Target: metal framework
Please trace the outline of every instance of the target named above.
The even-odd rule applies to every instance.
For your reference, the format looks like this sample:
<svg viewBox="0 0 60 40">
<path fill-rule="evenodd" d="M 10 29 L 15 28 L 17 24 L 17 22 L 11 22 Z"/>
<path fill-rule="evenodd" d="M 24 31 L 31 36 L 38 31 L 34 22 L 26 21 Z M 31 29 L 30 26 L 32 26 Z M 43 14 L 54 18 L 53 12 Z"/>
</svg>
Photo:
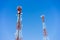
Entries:
<svg viewBox="0 0 60 40">
<path fill-rule="evenodd" d="M 48 40 L 47 37 L 47 33 L 46 29 L 45 20 L 44 21 L 45 16 L 43 15 L 41 16 L 42 20 L 43 30 L 43 40 Z"/>
<path fill-rule="evenodd" d="M 17 8 L 18 12 L 17 17 L 17 21 L 16 32 L 16 40 L 22 40 L 22 31 L 21 22 L 21 18 L 22 14 L 21 13 L 22 9 L 19 5 Z"/>
</svg>

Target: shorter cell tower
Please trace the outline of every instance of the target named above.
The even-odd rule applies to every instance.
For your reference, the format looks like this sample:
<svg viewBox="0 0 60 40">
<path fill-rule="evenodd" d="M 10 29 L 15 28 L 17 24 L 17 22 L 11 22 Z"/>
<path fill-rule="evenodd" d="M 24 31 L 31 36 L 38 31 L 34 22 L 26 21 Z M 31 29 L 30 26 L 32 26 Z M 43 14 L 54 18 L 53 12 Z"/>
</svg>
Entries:
<svg viewBox="0 0 60 40">
<path fill-rule="evenodd" d="M 16 40 L 22 40 L 22 32 L 21 21 L 22 21 L 21 18 L 22 20 L 21 15 L 22 17 L 21 11 L 22 9 L 19 5 L 17 9 L 18 10 L 17 19 L 17 23 L 16 32 L 15 36 L 16 34 Z"/>
<path fill-rule="evenodd" d="M 42 20 L 43 30 L 43 40 L 48 40 L 47 35 L 46 27 L 44 18 L 46 17 L 43 15 L 41 16 Z"/>
</svg>

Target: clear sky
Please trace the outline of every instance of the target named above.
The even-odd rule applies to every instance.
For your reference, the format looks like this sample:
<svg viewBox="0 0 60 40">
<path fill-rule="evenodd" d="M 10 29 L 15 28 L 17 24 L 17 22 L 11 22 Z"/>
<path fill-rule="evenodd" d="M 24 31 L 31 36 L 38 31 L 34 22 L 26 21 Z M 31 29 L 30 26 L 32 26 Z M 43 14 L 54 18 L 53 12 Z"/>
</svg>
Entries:
<svg viewBox="0 0 60 40">
<path fill-rule="evenodd" d="M 49 39 L 52 40 L 60 40 L 60 0 L 0 0 L 0 40 L 15 40 L 15 35 L 14 34 L 16 31 L 16 26 L 17 18 L 16 13 L 17 15 L 17 6 L 20 5 L 22 6 L 22 14 L 23 12 L 22 18 L 22 22 L 23 26 L 22 30 L 23 36 L 23 40 L 42 40 L 43 38 L 43 32 L 42 34 L 43 29 L 42 25 L 42 21 L 40 17 L 42 14 L 45 15 L 45 19 L 46 27 Z"/>
</svg>

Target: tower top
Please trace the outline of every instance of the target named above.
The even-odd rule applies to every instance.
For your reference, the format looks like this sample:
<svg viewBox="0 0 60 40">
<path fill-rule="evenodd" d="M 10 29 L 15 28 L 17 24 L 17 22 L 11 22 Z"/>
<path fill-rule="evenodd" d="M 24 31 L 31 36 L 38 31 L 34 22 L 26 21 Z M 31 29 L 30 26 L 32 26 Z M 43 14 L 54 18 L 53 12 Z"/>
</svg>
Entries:
<svg viewBox="0 0 60 40">
<path fill-rule="evenodd" d="M 18 13 L 19 14 L 20 14 L 22 9 L 21 6 L 19 6 L 17 7 Z"/>
<path fill-rule="evenodd" d="M 42 22 L 44 22 L 44 17 L 46 16 L 42 15 L 41 18 L 42 18 Z"/>
</svg>

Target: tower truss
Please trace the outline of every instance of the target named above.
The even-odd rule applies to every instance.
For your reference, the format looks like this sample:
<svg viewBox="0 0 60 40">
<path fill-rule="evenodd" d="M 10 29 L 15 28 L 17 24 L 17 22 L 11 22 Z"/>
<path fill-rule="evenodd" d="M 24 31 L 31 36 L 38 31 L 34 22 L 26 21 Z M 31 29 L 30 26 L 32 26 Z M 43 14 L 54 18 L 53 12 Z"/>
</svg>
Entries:
<svg viewBox="0 0 60 40">
<path fill-rule="evenodd" d="M 17 8 L 18 12 L 17 17 L 17 21 L 16 32 L 16 40 L 22 40 L 22 28 L 21 24 L 22 20 L 20 19 L 22 19 L 21 15 L 22 17 L 21 11 L 22 13 L 22 9 L 19 5 Z"/>
<path fill-rule="evenodd" d="M 42 20 L 43 30 L 43 40 L 48 40 L 47 33 L 45 22 L 44 18 L 45 20 L 45 16 L 43 15 L 41 16 Z"/>
</svg>

